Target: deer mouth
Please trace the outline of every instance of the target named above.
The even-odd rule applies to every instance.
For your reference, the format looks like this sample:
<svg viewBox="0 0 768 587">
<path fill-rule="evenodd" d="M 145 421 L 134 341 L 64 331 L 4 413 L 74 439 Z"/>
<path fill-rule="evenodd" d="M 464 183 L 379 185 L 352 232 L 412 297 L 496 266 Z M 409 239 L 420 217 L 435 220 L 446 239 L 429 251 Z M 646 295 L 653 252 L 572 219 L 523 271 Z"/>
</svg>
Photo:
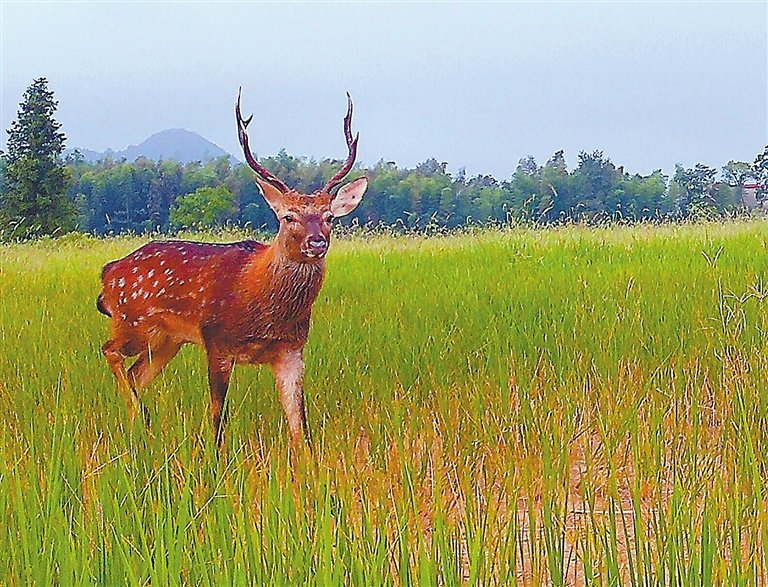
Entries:
<svg viewBox="0 0 768 587">
<path fill-rule="evenodd" d="M 320 259 L 326 256 L 327 251 L 327 247 L 322 248 L 313 247 L 302 250 L 303 255 L 308 258 L 313 259 Z"/>
<path fill-rule="evenodd" d="M 327 252 L 328 248 L 328 242 L 326 239 L 318 238 L 311 238 L 304 242 L 302 249 L 302 253 L 309 258 L 323 258 Z"/>
</svg>

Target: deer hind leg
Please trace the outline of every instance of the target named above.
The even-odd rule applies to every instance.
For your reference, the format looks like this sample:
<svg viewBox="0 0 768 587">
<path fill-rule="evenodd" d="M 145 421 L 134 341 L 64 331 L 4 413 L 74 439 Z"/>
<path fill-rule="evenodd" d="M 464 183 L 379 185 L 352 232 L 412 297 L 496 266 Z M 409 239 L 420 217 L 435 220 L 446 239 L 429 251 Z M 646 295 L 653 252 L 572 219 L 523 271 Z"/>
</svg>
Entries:
<svg viewBox="0 0 768 587">
<path fill-rule="evenodd" d="M 129 418 L 132 424 L 137 412 L 141 412 L 146 421 L 147 415 L 146 410 L 142 404 L 138 395 L 131 383 L 125 366 L 125 362 L 128 357 L 132 355 L 129 344 L 118 339 L 113 339 L 106 342 L 102 347 L 102 351 L 118 383 L 118 388 L 123 395 L 125 399 L 128 411 Z"/>
<path fill-rule="evenodd" d="M 288 349 L 278 353 L 276 359 L 271 364 L 280 396 L 281 403 L 288 421 L 291 438 L 294 444 L 300 444 L 304 441 L 309 442 L 310 440 L 304 404 L 303 383 L 304 364 L 302 354 L 302 349 Z"/>
<path fill-rule="evenodd" d="M 224 430 L 226 422 L 226 413 L 224 406 L 230 378 L 234 362 L 232 358 L 218 354 L 214 349 L 208 348 L 208 369 L 211 399 L 211 412 L 213 428 L 217 445 L 221 450 L 224 440 Z"/>
<path fill-rule="evenodd" d="M 164 368 L 176 355 L 181 348 L 181 344 L 166 338 L 159 344 L 150 344 L 141 352 L 136 360 L 126 373 L 133 397 L 139 398 L 138 392 L 147 387 Z M 146 425 L 150 426 L 149 413 L 144 404 L 139 405 Z"/>
<path fill-rule="evenodd" d="M 131 385 L 132 389 L 138 391 L 147 387 L 177 354 L 181 348 L 181 344 L 170 339 L 165 339 L 159 344 L 154 344 L 147 347 L 140 355 L 128 371 L 128 379 Z"/>
</svg>

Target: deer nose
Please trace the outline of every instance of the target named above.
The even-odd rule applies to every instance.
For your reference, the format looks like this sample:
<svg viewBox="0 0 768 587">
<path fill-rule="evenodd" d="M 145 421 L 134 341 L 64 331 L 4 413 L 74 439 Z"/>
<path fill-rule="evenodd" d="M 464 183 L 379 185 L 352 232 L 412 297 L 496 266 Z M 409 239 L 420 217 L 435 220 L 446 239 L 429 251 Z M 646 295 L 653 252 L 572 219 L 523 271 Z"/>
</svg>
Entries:
<svg viewBox="0 0 768 587">
<path fill-rule="evenodd" d="M 320 256 L 324 255 L 327 251 L 328 247 L 328 242 L 325 238 L 321 237 L 310 237 L 307 242 L 308 252 L 312 253 L 313 256 Z"/>
</svg>

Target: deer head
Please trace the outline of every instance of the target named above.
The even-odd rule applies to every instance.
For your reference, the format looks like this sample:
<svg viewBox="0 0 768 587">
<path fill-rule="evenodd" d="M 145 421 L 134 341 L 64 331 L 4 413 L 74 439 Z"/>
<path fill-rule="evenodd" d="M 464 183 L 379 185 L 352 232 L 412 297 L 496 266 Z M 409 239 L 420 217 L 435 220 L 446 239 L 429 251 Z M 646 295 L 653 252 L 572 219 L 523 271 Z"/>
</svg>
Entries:
<svg viewBox="0 0 768 587">
<path fill-rule="evenodd" d="M 289 259 L 302 262 L 316 261 L 324 258 L 328 249 L 333 220 L 353 212 L 361 200 L 368 186 L 368 178 L 362 177 L 340 186 L 354 165 L 359 134 L 353 138 L 351 131 L 351 122 L 353 107 L 351 97 L 347 93 L 348 107 L 344 122 L 344 132 L 348 149 L 348 156 L 341 168 L 321 189 L 311 194 L 303 194 L 291 189 L 257 161 L 250 150 L 247 132 L 247 127 L 254 115 L 243 120 L 240 108 L 240 92 L 235 109 L 238 128 L 238 137 L 247 163 L 257 175 L 256 180 L 266 201 L 278 218 L 280 225 L 276 243 Z"/>
</svg>

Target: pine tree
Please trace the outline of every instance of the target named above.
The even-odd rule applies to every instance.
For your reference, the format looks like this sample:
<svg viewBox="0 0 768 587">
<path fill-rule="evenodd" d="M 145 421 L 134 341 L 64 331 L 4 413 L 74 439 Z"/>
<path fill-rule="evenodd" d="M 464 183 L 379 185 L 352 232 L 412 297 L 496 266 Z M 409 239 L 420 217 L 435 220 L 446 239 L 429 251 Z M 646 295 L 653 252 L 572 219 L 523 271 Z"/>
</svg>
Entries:
<svg viewBox="0 0 768 587">
<path fill-rule="evenodd" d="M 61 124 L 52 117 L 58 105 L 45 77 L 33 82 L 25 92 L 15 120 L 8 131 L 7 152 L 3 156 L 5 166 L 3 190 L 0 194 L 0 220 L 7 237 L 10 227 L 16 227 L 13 231 L 16 235 L 51 234 L 73 229 L 76 211 L 67 194 L 69 174 L 63 163 L 62 158 L 66 137 L 60 130 Z"/>
</svg>

